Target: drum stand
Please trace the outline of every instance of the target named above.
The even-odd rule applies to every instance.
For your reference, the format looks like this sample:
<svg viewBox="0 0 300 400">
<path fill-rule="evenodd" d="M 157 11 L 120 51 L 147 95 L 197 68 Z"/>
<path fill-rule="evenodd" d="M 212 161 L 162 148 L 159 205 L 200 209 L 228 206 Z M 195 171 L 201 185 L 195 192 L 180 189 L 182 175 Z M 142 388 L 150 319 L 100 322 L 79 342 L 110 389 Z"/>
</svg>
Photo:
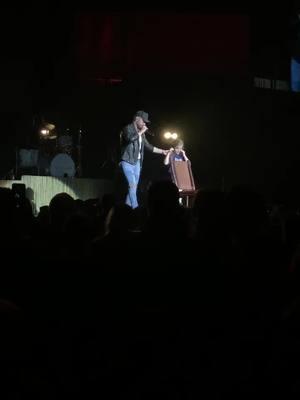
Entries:
<svg viewBox="0 0 300 400">
<path fill-rule="evenodd" d="M 79 178 L 82 177 L 82 151 L 81 153 L 82 145 L 81 147 L 82 132 L 81 127 L 78 132 L 78 140 L 77 149 L 78 155 L 77 153 L 78 158 L 77 175 Z"/>
<path fill-rule="evenodd" d="M 19 173 L 18 168 L 18 149 L 16 146 L 15 153 L 15 172 L 14 176 L 15 174 L 15 179 L 18 179 L 18 171 Z"/>
</svg>

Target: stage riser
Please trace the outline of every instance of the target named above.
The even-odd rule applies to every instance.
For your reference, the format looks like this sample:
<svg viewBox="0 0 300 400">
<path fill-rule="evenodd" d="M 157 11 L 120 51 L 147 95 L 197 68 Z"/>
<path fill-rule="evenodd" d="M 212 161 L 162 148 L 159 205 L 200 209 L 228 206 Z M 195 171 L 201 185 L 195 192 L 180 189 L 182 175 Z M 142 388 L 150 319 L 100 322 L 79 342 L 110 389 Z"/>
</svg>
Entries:
<svg viewBox="0 0 300 400">
<path fill-rule="evenodd" d="M 89 200 L 87 199 L 102 198 L 103 194 L 113 193 L 114 189 L 113 182 L 108 180 L 100 179 L 65 178 L 60 178 L 45 176 L 29 176 L 22 176 L 21 180 L 0 180 L 0 187 L 4 187 L 11 188 L 13 183 L 25 184 L 26 190 L 26 197 L 31 201 L 33 208 L 35 214 L 39 212 L 40 207 L 49 205 L 50 201 L 56 194 L 64 192 L 70 194 L 74 199 Z"/>
</svg>

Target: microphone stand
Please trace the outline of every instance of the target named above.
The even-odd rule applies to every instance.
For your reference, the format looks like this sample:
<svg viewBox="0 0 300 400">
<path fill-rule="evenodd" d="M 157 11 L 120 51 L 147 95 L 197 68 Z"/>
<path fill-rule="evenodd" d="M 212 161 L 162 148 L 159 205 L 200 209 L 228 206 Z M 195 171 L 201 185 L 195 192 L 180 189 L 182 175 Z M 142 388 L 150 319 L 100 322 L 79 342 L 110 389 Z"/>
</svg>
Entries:
<svg viewBox="0 0 300 400">
<path fill-rule="evenodd" d="M 82 145 L 81 147 L 82 131 L 80 126 L 78 133 L 78 139 L 77 150 L 78 162 L 77 173 L 78 177 L 82 177 Z"/>
</svg>

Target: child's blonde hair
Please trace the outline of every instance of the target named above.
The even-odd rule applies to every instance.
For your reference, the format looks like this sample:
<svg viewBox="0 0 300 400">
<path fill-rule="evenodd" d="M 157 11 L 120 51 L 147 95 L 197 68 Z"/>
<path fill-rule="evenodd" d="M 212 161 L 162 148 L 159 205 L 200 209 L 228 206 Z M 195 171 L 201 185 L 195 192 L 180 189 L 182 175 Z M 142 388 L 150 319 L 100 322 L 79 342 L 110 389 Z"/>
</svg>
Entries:
<svg viewBox="0 0 300 400">
<path fill-rule="evenodd" d="M 175 149 L 177 147 L 182 147 L 183 149 L 184 143 L 181 139 L 178 139 L 175 143 L 175 147 L 174 145 Z"/>
</svg>

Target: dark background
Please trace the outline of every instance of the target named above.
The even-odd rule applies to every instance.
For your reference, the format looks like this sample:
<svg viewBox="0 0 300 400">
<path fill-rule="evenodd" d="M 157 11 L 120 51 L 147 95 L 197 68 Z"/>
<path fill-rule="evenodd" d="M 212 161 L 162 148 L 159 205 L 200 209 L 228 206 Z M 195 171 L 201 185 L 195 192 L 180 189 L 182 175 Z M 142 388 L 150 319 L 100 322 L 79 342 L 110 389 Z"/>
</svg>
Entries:
<svg viewBox="0 0 300 400">
<path fill-rule="evenodd" d="M 1 52 L 1 154 L 0 171 L 3 178 L 14 165 L 16 147 L 37 147 L 36 118 L 42 116 L 55 124 L 61 133 L 68 128 L 75 137 L 79 129 L 83 129 L 83 167 L 85 177 L 114 177 L 117 171 L 119 131 L 124 124 L 128 123 L 137 109 L 147 110 L 153 122 L 151 128 L 155 135 L 150 141 L 159 146 L 167 146 L 161 139 L 162 132 L 167 129 L 177 131 L 184 140 L 187 153 L 192 161 L 195 176 L 199 185 L 226 189 L 236 183 L 251 183 L 268 196 L 286 185 L 297 185 L 299 136 L 298 129 L 300 103 L 297 94 L 253 88 L 253 78 L 258 76 L 274 79 L 289 80 L 289 47 L 288 28 L 289 18 L 296 8 L 287 2 L 280 6 L 270 5 L 260 8 L 248 6 L 238 9 L 228 4 L 226 8 L 214 3 L 197 9 L 176 10 L 152 8 L 141 11 L 126 9 L 110 9 L 92 6 L 62 6 L 44 5 L 2 10 L 0 29 Z M 142 186 L 165 173 L 160 156 L 146 157 Z"/>
</svg>

